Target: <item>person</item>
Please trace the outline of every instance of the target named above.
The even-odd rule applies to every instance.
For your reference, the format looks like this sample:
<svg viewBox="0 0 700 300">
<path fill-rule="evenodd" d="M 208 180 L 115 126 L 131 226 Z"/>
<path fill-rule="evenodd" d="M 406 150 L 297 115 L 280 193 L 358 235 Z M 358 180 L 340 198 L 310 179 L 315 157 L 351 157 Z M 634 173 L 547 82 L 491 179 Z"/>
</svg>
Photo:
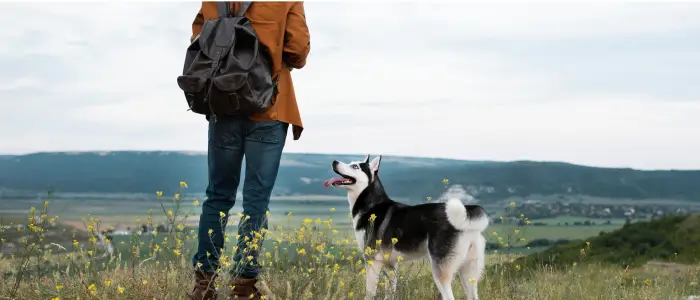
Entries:
<svg viewBox="0 0 700 300">
<path fill-rule="evenodd" d="M 303 2 L 253 2 L 244 14 L 250 21 L 261 43 L 268 51 L 272 60 L 272 74 L 279 72 L 276 100 L 268 110 L 245 118 L 220 116 L 209 118 L 208 139 L 208 170 L 209 182 L 206 192 L 207 199 L 203 202 L 198 231 L 198 249 L 192 260 L 195 271 L 195 285 L 190 295 L 190 299 L 212 299 L 216 296 L 215 281 L 222 265 L 231 268 L 231 299 L 259 299 L 261 294 L 256 285 L 261 268 L 257 258 L 267 226 L 267 216 L 271 193 L 275 183 L 289 125 L 292 126 L 293 139 L 298 140 L 303 129 L 290 71 L 304 67 L 310 50 L 310 36 L 306 21 Z M 245 158 L 245 172 L 242 194 L 243 215 L 238 222 L 238 241 L 236 246 L 227 250 L 235 252 L 232 261 L 225 261 L 224 232 L 230 209 L 234 206 L 239 185 L 243 158 Z M 201 32 L 204 21 L 218 18 L 217 2 L 204 1 L 192 25 L 192 41 Z M 237 13 L 243 2 L 231 2 L 229 10 L 233 14 Z"/>
</svg>

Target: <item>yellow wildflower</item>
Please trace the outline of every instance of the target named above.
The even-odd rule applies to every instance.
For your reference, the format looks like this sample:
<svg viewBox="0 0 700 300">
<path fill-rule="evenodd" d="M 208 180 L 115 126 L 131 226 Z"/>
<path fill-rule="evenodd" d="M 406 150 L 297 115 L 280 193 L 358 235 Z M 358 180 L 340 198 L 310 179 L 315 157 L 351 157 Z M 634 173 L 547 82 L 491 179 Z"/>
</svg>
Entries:
<svg viewBox="0 0 700 300">
<path fill-rule="evenodd" d="M 90 284 L 87 288 L 91 295 L 95 295 L 96 293 L 95 288 L 95 284 Z"/>
</svg>

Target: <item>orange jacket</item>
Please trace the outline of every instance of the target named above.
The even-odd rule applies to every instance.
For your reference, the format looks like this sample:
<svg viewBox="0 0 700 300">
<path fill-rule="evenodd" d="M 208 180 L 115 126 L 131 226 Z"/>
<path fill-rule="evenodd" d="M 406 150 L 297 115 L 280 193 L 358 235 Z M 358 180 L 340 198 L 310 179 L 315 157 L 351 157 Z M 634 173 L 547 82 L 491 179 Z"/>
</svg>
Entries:
<svg viewBox="0 0 700 300">
<path fill-rule="evenodd" d="M 294 140 L 299 139 L 303 128 L 294 90 L 290 67 L 299 69 L 305 66 L 310 49 L 310 36 L 306 21 L 303 2 L 254 2 L 248 9 L 244 15 L 251 21 L 253 27 L 257 34 L 261 44 L 267 47 L 272 58 L 273 74 L 279 72 L 278 92 L 275 104 L 266 111 L 249 117 L 253 120 L 262 121 L 278 120 L 292 125 Z M 192 25 L 192 40 L 200 33 L 203 24 L 206 20 L 218 18 L 217 2 L 203 1 L 200 10 L 196 16 Z M 232 2 L 231 13 L 237 12 L 242 2 Z"/>
</svg>

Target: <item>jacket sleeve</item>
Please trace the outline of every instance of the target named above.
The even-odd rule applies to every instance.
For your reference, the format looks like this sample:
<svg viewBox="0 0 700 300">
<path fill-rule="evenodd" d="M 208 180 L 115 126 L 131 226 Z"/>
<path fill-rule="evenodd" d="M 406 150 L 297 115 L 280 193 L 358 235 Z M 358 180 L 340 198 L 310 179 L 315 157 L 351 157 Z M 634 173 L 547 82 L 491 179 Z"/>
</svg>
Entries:
<svg viewBox="0 0 700 300">
<path fill-rule="evenodd" d="M 306 59 L 310 51 L 310 34 L 307 26 L 303 2 L 294 2 L 287 16 L 284 41 L 283 56 L 284 63 L 289 67 L 300 69 L 304 67 L 306 63 Z"/>
<path fill-rule="evenodd" d="M 200 9 L 195 18 L 192 24 L 192 35 L 190 39 L 190 43 L 191 42 L 195 39 L 195 37 L 201 33 L 202 28 L 204 21 L 203 15 L 202 13 L 202 9 L 200 6 Z"/>
</svg>

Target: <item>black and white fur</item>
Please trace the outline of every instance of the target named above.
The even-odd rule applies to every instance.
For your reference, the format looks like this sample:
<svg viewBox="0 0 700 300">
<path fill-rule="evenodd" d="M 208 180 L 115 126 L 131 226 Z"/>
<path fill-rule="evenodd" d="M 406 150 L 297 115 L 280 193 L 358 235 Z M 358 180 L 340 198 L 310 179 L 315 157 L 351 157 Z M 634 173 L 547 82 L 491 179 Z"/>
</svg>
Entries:
<svg viewBox="0 0 700 300">
<path fill-rule="evenodd" d="M 365 258 L 373 264 L 367 264 L 366 285 L 366 297 L 370 299 L 376 296 L 377 284 L 383 265 L 397 272 L 399 263 L 397 257 L 401 256 L 406 261 L 420 259 L 427 256 L 431 262 L 433 277 L 443 300 L 455 300 L 451 286 L 454 274 L 458 273 L 467 295 L 467 299 L 478 300 L 477 286 L 485 266 L 485 239 L 481 233 L 488 227 L 489 220 L 483 208 L 476 205 L 464 205 L 459 199 L 452 199 L 442 203 L 429 203 L 411 206 L 393 201 L 387 195 L 378 175 L 381 156 L 377 156 L 370 163 L 368 154 L 365 160 L 348 163 L 333 161 L 332 165 L 333 171 L 342 177 L 327 181 L 324 185 L 346 188 L 353 219 L 353 225 L 359 249 L 363 252 L 368 246 L 377 252 Z M 390 288 L 392 293 L 396 292 L 397 279 L 394 275 Z M 399 239 L 396 244 L 391 243 L 393 238 Z M 377 217 L 371 222 L 372 215 Z M 389 254 L 386 260 L 384 254 Z"/>
</svg>

